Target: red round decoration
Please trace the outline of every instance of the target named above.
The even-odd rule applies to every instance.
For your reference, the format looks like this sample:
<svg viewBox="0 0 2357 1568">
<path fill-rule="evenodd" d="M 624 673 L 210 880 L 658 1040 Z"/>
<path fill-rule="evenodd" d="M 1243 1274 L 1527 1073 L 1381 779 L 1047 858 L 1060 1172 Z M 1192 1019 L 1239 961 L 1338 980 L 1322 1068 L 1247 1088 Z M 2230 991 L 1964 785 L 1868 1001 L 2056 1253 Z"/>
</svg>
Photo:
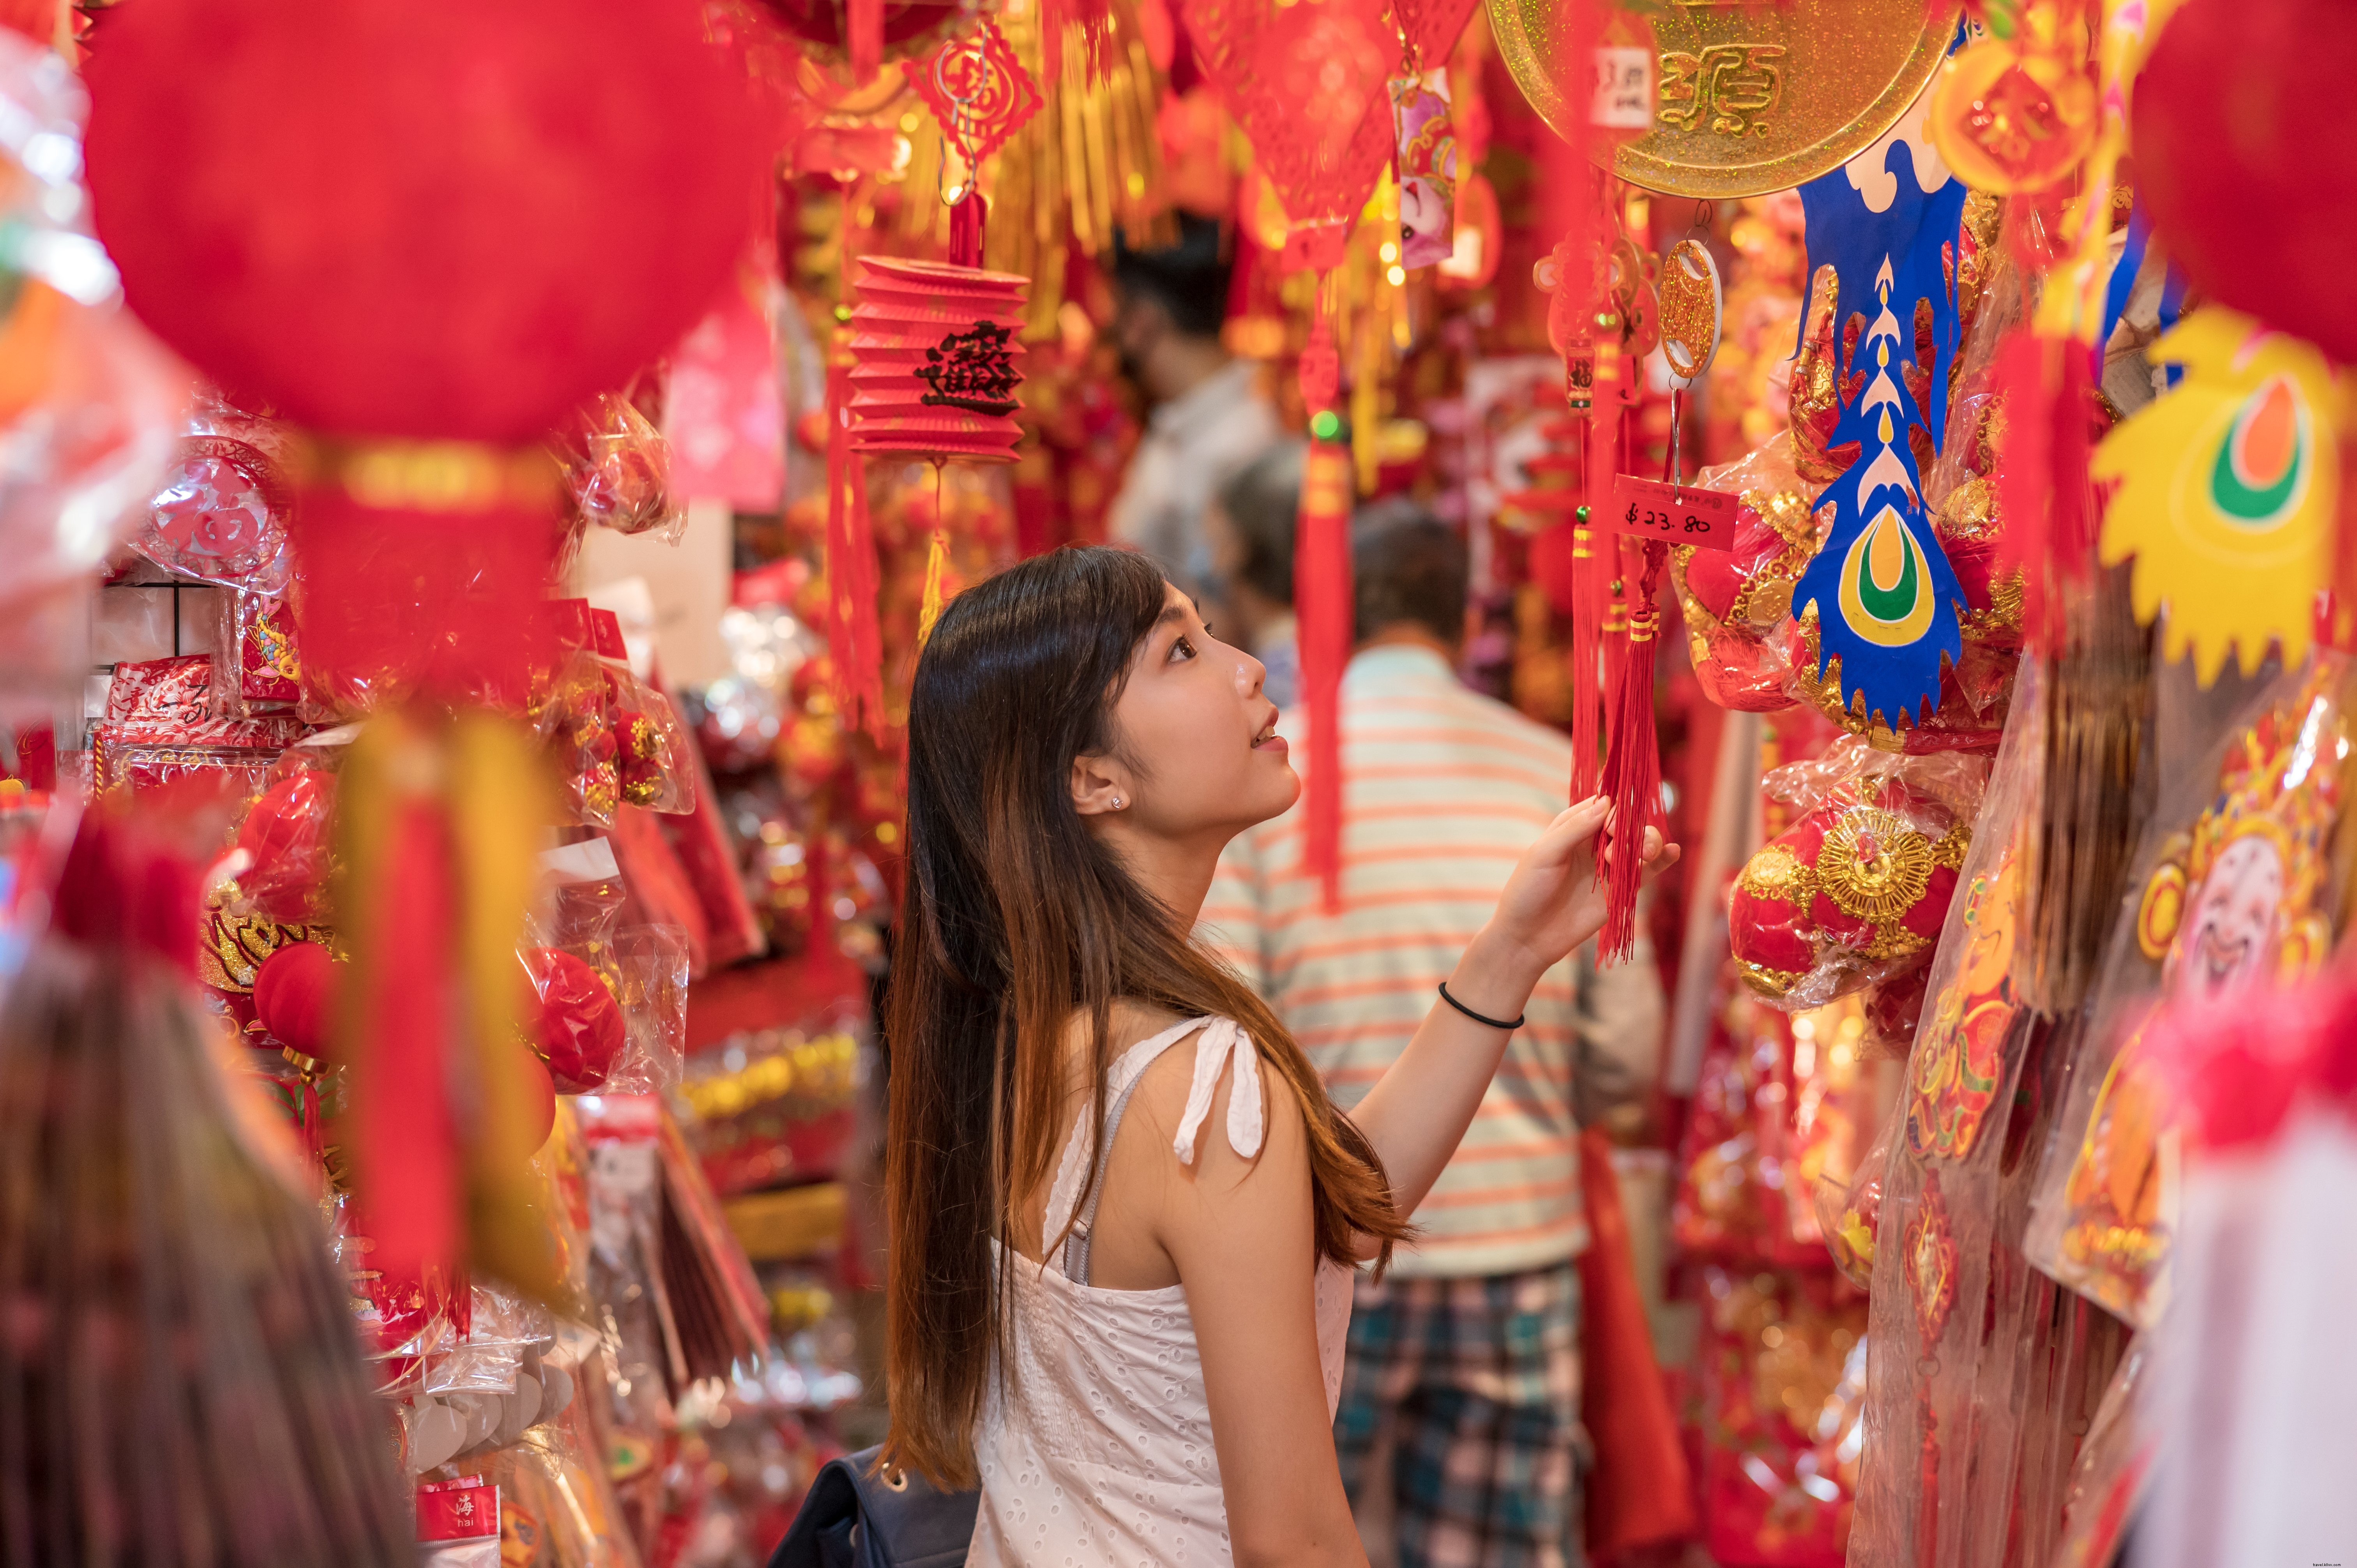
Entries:
<svg viewBox="0 0 2357 1568">
<path fill-rule="evenodd" d="M 588 396 L 619 384 L 684 331 L 725 284 L 748 231 L 768 149 L 756 134 L 741 77 L 732 81 L 687 0 L 480 0 L 459 6 L 378 0 L 144 0 L 113 16 L 87 71 L 93 104 L 86 151 L 95 227 L 122 274 L 126 300 L 148 327 L 212 379 L 311 429 L 359 435 L 529 443 Z"/>
<path fill-rule="evenodd" d="M 237 879 L 240 888 L 266 918 L 282 924 L 307 924 L 327 917 L 330 826 L 336 795 L 336 777 L 324 769 L 306 768 L 281 779 L 255 799 L 237 833 L 236 846 L 249 854 L 252 864 Z"/>
<path fill-rule="evenodd" d="M 257 970 L 253 990 L 255 1015 L 272 1037 L 302 1055 L 315 1059 L 327 1060 L 328 1024 L 340 974 L 327 949 L 317 942 L 304 941 L 287 944 L 272 952 Z"/>
<path fill-rule="evenodd" d="M 513 1127 L 514 1146 L 495 1152 L 516 1161 L 528 1159 L 546 1143 L 555 1122 L 555 1090 L 549 1069 L 533 1051 L 520 1045 L 513 1047 L 516 1055 L 515 1075 L 520 1112 Z"/>
<path fill-rule="evenodd" d="M 577 956 L 561 950 L 542 948 L 525 953 L 525 965 L 540 1001 L 534 1040 L 556 1084 L 566 1093 L 588 1093 L 602 1086 L 619 1060 L 625 1045 L 625 1024 L 621 1010 L 598 972 Z"/>
<path fill-rule="evenodd" d="M 906 452 L 984 462 L 1011 462 L 1020 432 L 1014 415 L 1020 405 L 1013 391 L 1022 379 L 1017 365 L 1025 351 L 1019 338 L 1028 280 L 1017 274 L 899 258 L 862 257 L 851 326 L 851 446 L 858 452 Z"/>
<path fill-rule="evenodd" d="M 2341 0 L 2190 0 L 2169 19 L 2135 87 L 2131 133 L 2139 201 L 2149 201 L 2157 236 L 2201 293 L 2312 342 L 2339 361 L 2357 364 L 2357 291 L 2348 287 L 2347 257 L 2357 245 L 2357 138 L 2348 132 L 2343 98 L 2349 62 L 2357 59 L 2357 8 Z"/>
</svg>

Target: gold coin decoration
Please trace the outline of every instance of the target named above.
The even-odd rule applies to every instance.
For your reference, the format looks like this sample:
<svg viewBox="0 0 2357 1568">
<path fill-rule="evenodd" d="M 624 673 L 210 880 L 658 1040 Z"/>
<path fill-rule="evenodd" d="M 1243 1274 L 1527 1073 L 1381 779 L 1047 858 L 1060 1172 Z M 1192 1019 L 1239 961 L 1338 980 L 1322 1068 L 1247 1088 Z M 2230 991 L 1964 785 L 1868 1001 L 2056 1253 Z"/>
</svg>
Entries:
<svg viewBox="0 0 2357 1568">
<path fill-rule="evenodd" d="M 1674 386 L 1689 387 L 1711 364 L 1721 335 L 1722 295 L 1718 270 L 1707 246 L 1692 236 L 1678 241 L 1663 260 L 1658 289 L 1661 345 Z"/>
<path fill-rule="evenodd" d="M 1887 134 L 1923 91 L 1957 32 L 1958 0 L 1666 0 L 1652 7 L 1658 87 L 1652 129 L 1612 150 L 1613 170 L 1633 184 L 1662 193 L 1711 199 L 1757 195 L 1794 187 L 1835 169 Z M 1543 117 L 1561 134 L 1588 104 L 1576 88 L 1590 80 L 1564 59 L 1558 0 L 1486 0 L 1497 46 L 1518 86 Z"/>
</svg>

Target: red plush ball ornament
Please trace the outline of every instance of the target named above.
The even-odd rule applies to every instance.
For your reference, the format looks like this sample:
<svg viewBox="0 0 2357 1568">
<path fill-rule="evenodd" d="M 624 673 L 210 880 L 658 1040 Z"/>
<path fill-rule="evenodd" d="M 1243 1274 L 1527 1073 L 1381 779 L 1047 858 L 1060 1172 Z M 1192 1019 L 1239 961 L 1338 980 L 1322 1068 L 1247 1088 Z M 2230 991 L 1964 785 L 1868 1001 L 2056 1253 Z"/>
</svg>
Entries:
<svg viewBox="0 0 2357 1568">
<path fill-rule="evenodd" d="M 598 972 L 579 957 L 557 949 L 534 949 L 525 954 L 525 966 L 539 1000 L 534 1041 L 558 1087 L 567 1093 L 590 1093 L 603 1085 L 619 1061 L 626 1042 L 625 1022 L 619 1006 Z"/>
<path fill-rule="evenodd" d="M 317 1060 L 331 1060 L 328 1047 L 328 1027 L 340 971 L 327 949 L 319 943 L 301 940 L 279 948 L 266 958 L 256 972 L 253 991 L 255 1015 L 272 1038 L 300 1054 Z"/>
<path fill-rule="evenodd" d="M 121 12 L 87 70 L 93 102 L 86 151 L 95 223 L 142 321 L 207 374 L 315 431 L 527 444 L 590 395 L 618 386 L 690 327 L 731 274 L 767 160 L 742 86 L 701 34 L 701 8 L 683 0 L 481 0 L 457 6 L 399 0 L 145 0 Z"/>
<path fill-rule="evenodd" d="M 2357 363 L 2357 292 L 2348 287 L 2347 257 L 2357 245 L 2357 138 L 2349 132 L 2345 102 L 2349 62 L 2357 59 L 2357 8 L 2341 0 L 2190 0 L 2166 24 L 2133 92 L 2132 145 L 2139 201 L 2148 201 L 2158 240 L 2202 294 L 2315 343 L 2336 360 Z"/>
<path fill-rule="evenodd" d="M 1869 774 L 1838 785 L 1820 804 L 1755 854 L 1743 868 L 1729 897 L 1729 942 L 1739 973 L 1755 991 L 1782 1008 L 1809 1008 L 1929 963 L 1970 837 L 1970 820 L 1889 774 Z"/>
<path fill-rule="evenodd" d="M 238 877 L 239 887 L 265 917 L 282 924 L 296 925 L 319 921 L 327 918 L 331 824 L 336 795 L 336 776 L 324 770 L 306 768 L 284 778 L 256 797 L 236 835 L 236 847 L 249 854 L 252 863 Z"/>
</svg>

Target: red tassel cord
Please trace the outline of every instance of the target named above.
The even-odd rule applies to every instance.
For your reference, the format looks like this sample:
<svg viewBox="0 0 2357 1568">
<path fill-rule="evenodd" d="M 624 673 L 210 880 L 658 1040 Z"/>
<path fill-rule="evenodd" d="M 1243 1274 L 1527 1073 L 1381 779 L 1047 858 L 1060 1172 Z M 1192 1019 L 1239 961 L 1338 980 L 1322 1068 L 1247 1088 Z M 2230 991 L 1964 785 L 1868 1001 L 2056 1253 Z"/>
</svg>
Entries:
<svg viewBox="0 0 2357 1568">
<path fill-rule="evenodd" d="M 1573 552 L 1574 615 L 1572 618 L 1570 659 L 1574 757 L 1569 796 L 1576 802 L 1598 793 L 1601 779 L 1600 609 L 1597 591 L 1600 549 L 1589 522 L 1594 501 L 1576 513 Z"/>
<path fill-rule="evenodd" d="M 833 692 L 844 724 L 863 726 L 880 743 L 885 731 L 877 603 L 877 567 L 867 502 L 864 464 L 850 446 L 849 328 L 838 326 L 829 357 L 827 377 L 827 520 L 828 639 L 833 664 Z"/>
<path fill-rule="evenodd" d="M 2010 337 L 1999 349 L 1995 377 L 2007 413 L 2007 460 L 1996 471 L 1997 498 L 2005 518 L 1999 547 L 2003 560 L 2022 569 L 2025 587 L 2025 621 L 2032 644 L 2051 650 L 2063 642 L 2065 607 L 2090 585 L 2094 558 L 2096 508 L 2093 505 L 2088 424 L 2091 388 L 2084 355 L 2066 341 L 2021 332 Z"/>
<path fill-rule="evenodd" d="M 1302 695 L 1308 725 L 1304 810 L 1304 871 L 1319 882 L 1323 907 L 1329 914 L 1340 909 L 1341 789 L 1339 689 L 1352 643 L 1354 604 L 1349 532 L 1354 482 L 1351 449 L 1334 437 L 1340 427 L 1330 410 L 1339 391 L 1339 362 L 1327 321 L 1321 313 L 1297 371 L 1307 406 L 1314 411 L 1297 516 L 1295 577 Z"/>
<path fill-rule="evenodd" d="M 1610 710 L 1610 746 L 1602 786 L 1612 805 L 1602 870 L 1607 888 L 1607 917 L 1598 942 L 1600 962 L 1625 961 L 1633 949 L 1645 828 L 1666 825 L 1660 800 L 1660 758 L 1653 707 L 1654 655 L 1658 640 L 1658 592 L 1668 545 L 1650 539 L 1642 544 L 1644 565 L 1628 602 L 1628 632 L 1625 656 L 1617 675 Z"/>
<path fill-rule="evenodd" d="M 883 0 L 844 0 L 845 41 L 850 70 L 855 83 L 863 86 L 871 81 L 880 69 L 883 37 Z"/>
</svg>

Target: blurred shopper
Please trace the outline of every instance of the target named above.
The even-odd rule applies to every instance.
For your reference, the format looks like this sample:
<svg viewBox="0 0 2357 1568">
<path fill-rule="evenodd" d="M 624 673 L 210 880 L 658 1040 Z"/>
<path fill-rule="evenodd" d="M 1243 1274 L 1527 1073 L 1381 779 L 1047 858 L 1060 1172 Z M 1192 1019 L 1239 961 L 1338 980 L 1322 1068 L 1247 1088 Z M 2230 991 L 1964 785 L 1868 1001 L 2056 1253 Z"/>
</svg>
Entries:
<svg viewBox="0 0 2357 1568">
<path fill-rule="evenodd" d="M 1267 449 L 1222 486 L 1205 517 L 1211 574 L 1207 587 L 1217 606 L 1220 634 L 1260 660 L 1265 669 L 1264 695 L 1285 709 L 1295 705 L 1299 675 L 1293 582 L 1295 524 L 1299 504 L 1305 453 L 1302 443 L 1288 440 Z"/>
<path fill-rule="evenodd" d="M 1545 972 L 1462 1144 L 1413 1218 L 1419 1233 L 1380 1284 L 1360 1277 L 1335 1438 L 1342 1473 L 1373 1560 L 1414 1568 L 1543 1567 L 1578 1562 L 1579 1291 L 1574 1261 L 1589 1244 L 1582 1208 L 1576 1091 L 1600 1104 L 1635 1095 L 1655 1073 L 1663 1007 L 1657 973 L 1642 936 L 1629 963 L 1599 972 L 1590 945 Z M 1342 909 L 1329 916 L 1302 865 L 1300 809 L 1244 832 L 1230 845 L 1202 914 L 1207 937 L 1260 988 L 1345 1108 L 1356 1103 L 1407 1046 L 1431 994 L 1505 884 L 1523 843 L 1565 807 L 1572 750 L 1563 736 L 1461 685 L 1452 670 L 1467 625 L 1468 553 L 1453 530 L 1417 509 L 1382 504 L 1360 514 L 1353 548 L 1359 648 L 1342 681 Z"/>
<path fill-rule="evenodd" d="M 1155 556 L 1172 581 L 1191 593 L 1202 589 L 1211 567 L 1203 530 L 1205 510 L 1222 484 L 1280 437 L 1275 410 L 1259 387 L 1256 364 L 1232 357 L 1222 342 L 1232 265 L 1218 221 L 1181 213 L 1178 245 L 1150 252 L 1117 246 L 1113 269 L 1117 308 L 1111 327 L 1125 370 L 1150 404 L 1146 426 L 1109 516 L 1110 538 Z"/>
</svg>

